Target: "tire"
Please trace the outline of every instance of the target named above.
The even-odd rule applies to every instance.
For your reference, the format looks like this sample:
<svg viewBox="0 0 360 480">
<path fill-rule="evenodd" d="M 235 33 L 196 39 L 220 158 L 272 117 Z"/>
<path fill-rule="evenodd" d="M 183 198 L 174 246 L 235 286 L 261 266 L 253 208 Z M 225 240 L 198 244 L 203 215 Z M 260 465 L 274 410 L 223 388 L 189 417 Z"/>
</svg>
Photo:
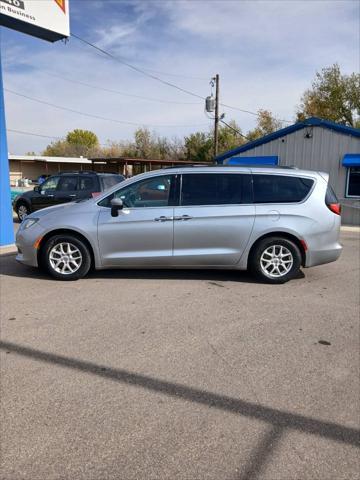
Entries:
<svg viewBox="0 0 360 480">
<path fill-rule="evenodd" d="M 31 212 L 30 208 L 29 207 L 25 202 L 21 201 L 22 202 L 18 202 L 16 206 L 16 211 L 20 224 L 26 217 L 26 216 L 30 214 Z"/>
<path fill-rule="evenodd" d="M 257 278 L 267 283 L 274 284 L 281 284 L 285 283 L 296 276 L 300 270 L 302 257 L 298 246 L 292 241 L 282 237 L 267 237 L 260 241 L 255 247 L 251 254 L 249 261 L 249 269 Z"/>
<path fill-rule="evenodd" d="M 91 256 L 88 247 L 84 241 L 73 235 L 69 234 L 56 235 L 47 240 L 42 250 L 41 255 L 40 262 L 46 269 L 51 276 L 58 280 L 62 280 L 66 281 L 77 280 L 84 277 L 88 272 L 91 266 Z"/>
</svg>

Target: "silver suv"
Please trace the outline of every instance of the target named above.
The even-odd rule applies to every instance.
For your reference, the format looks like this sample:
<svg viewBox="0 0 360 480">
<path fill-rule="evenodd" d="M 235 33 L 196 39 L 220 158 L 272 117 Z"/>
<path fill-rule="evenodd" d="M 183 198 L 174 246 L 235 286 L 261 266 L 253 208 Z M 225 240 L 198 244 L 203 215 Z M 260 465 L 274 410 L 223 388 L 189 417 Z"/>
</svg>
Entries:
<svg viewBox="0 0 360 480">
<path fill-rule="evenodd" d="M 340 219 L 340 205 L 328 182 L 328 174 L 287 168 L 220 166 L 189 166 L 153 171 L 128 179 L 94 199 L 55 206 L 32 213 L 22 223 L 17 233 L 18 261 L 27 265 L 45 267 L 52 276 L 61 280 L 74 280 L 85 276 L 92 266 L 96 269 L 119 268 L 209 268 L 250 270 L 260 279 L 270 283 L 284 283 L 298 274 L 301 266 L 309 267 L 335 261 L 342 251 L 339 243 Z"/>
</svg>

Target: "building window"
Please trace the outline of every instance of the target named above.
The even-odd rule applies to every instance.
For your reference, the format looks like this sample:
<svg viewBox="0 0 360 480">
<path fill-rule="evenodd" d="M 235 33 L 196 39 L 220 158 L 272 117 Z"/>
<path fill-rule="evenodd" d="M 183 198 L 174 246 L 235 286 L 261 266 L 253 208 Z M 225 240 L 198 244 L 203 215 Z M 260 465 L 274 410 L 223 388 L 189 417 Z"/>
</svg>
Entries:
<svg viewBox="0 0 360 480">
<path fill-rule="evenodd" d="M 356 198 L 360 198 L 360 167 L 349 167 L 348 170 L 347 176 L 346 193 L 346 197 Z"/>
</svg>

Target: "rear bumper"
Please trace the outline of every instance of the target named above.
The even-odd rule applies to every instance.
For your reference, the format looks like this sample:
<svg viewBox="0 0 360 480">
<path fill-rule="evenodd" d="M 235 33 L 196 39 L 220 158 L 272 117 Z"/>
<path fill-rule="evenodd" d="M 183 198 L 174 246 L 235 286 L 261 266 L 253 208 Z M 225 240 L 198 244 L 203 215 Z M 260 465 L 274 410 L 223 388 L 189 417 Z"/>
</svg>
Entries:
<svg viewBox="0 0 360 480">
<path fill-rule="evenodd" d="M 305 267 L 310 267 L 323 264 L 330 263 L 336 261 L 340 256 L 342 251 L 342 247 L 338 242 L 333 248 L 324 250 L 310 250 L 306 252 L 306 256 Z"/>
</svg>

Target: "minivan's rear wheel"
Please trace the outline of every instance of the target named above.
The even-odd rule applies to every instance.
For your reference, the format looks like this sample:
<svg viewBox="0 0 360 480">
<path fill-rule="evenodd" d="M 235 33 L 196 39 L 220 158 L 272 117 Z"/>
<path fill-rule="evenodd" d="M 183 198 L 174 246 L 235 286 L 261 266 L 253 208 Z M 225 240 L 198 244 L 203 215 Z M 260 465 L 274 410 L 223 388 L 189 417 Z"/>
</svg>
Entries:
<svg viewBox="0 0 360 480">
<path fill-rule="evenodd" d="M 65 234 L 66 235 L 57 235 L 48 239 L 42 251 L 42 263 L 53 277 L 60 280 L 76 280 L 85 276 L 89 271 L 91 264 L 91 257 L 87 245 L 80 239 L 74 236 Z"/>
<path fill-rule="evenodd" d="M 26 217 L 26 216 L 30 214 L 30 211 L 28 206 L 24 203 L 19 203 L 16 208 L 16 210 L 18 217 L 19 221 L 22 222 Z"/>
<path fill-rule="evenodd" d="M 279 237 L 269 237 L 260 241 L 256 246 L 251 256 L 249 265 L 252 272 L 259 278 L 269 283 L 277 284 L 286 282 L 297 275 L 300 269 L 301 263 L 301 253 L 297 245 L 291 241 L 287 239 Z"/>
</svg>

